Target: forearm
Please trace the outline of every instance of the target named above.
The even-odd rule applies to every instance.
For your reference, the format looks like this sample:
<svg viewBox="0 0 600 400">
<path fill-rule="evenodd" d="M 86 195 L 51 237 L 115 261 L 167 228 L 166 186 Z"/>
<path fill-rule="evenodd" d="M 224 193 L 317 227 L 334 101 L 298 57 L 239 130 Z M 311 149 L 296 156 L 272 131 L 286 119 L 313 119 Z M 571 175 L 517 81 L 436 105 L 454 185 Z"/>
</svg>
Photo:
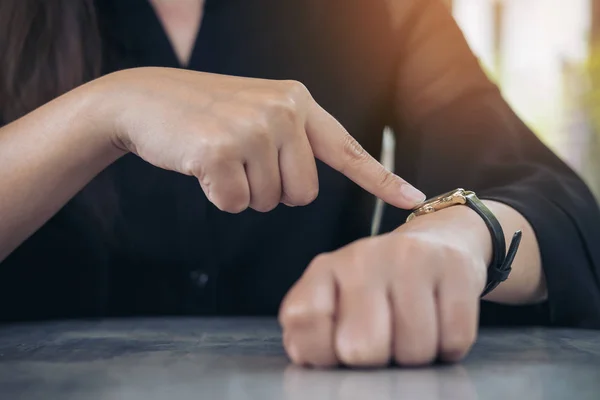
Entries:
<svg viewBox="0 0 600 400">
<path fill-rule="evenodd" d="M 518 251 L 512 266 L 512 270 L 507 280 L 502 283 L 484 298 L 489 301 L 506 304 L 530 304 L 542 301 L 548 296 L 541 261 L 540 252 L 535 234 L 530 224 L 520 213 L 505 204 L 493 201 L 484 200 L 485 205 L 492 211 L 499 221 L 503 229 L 507 248 L 515 232 L 521 229 L 522 239 Z M 491 262 L 492 254 L 492 243 L 490 234 L 483 220 L 473 211 L 465 207 L 461 207 L 456 211 L 464 214 L 463 218 L 468 219 L 467 229 L 471 229 L 470 239 L 474 241 L 474 247 L 483 250 L 486 266 Z"/>
<path fill-rule="evenodd" d="M 522 230 L 522 239 L 508 279 L 502 283 L 486 296 L 485 300 L 506 304 L 533 304 L 544 300 L 547 295 L 546 285 L 542 269 L 538 244 L 533 229 L 524 217 L 514 209 L 502 203 L 486 200 L 482 200 L 485 204 L 495 215 L 502 226 L 507 246 L 516 231 Z M 421 216 L 410 222 L 416 230 L 415 224 L 426 233 L 434 229 L 443 241 L 449 241 L 458 240 L 462 243 L 466 243 L 469 251 L 475 259 L 481 260 L 482 286 L 485 282 L 486 270 L 492 259 L 492 237 L 483 219 L 473 210 L 465 206 L 447 208 L 431 214 Z M 397 230 L 403 230 L 402 226 Z"/>
<path fill-rule="evenodd" d="M 516 210 L 504 204 L 492 201 L 484 201 L 490 210 L 495 214 L 503 228 L 507 248 L 515 232 L 520 229 L 523 233 L 520 246 L 512 266 L 512 271 L 507 280 L 501 284 L 493 291 L 485 297 L 485 300 L 508 304 L 529 304 L 541 302 L 547 298 L 547 289 L 541 261 L 540 251 L 534 230 L 525 218 Z"/>
<path fill-rule="evenodd" d="M 0 261 L 7 257 L 11 252 L 50 218 L 98 173 L 121 156 L 122 152 L 113 146 L 105 130 L 106 126 L 99 94 L 91 84 L 77 89 L 51 102 L 20 119 L 0 129 L 0 158 L 2 165 L 0 172 Z"/>
</svg>

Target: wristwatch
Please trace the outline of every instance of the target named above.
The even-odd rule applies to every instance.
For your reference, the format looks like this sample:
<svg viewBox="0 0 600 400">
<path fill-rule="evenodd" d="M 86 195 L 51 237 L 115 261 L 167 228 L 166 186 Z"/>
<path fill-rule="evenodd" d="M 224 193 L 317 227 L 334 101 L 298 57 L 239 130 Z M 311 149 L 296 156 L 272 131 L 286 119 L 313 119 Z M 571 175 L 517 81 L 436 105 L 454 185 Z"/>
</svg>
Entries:
<svg viewBox="0 0 600 400">
<path fill-rule="evenodd" d="M 456 205 L 465 205 L 471 208 L 483 219 L 489 230 L 492 237 L 493 249 L 492 261 L 488 267 L 487 282 L 481 297 L 486 295 L 507 279 L 511 271 L 511 266 L 519 246 L 522 234 L 520 230 L 515 233 L 507 251 L 506 250 L 505 237 L 501 225 L 495 216 L 476 195 L 474 192 L 465 190 L 460 188 L 427 200 L 414 209 L 408 217 L 406 221 L 408 222 L 419 216 L 429 214 Z"/>
</svg>

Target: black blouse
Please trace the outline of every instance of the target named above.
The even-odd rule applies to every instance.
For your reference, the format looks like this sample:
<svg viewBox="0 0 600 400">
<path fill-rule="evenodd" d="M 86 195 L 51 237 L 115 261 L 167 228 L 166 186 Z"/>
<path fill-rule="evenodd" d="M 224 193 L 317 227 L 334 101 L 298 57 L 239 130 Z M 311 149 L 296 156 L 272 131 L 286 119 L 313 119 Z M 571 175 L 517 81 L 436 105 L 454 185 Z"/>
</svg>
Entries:
<svg viewBox="0 0 600 400">
<path fill-rule="evenodd" d="M 318 102 L 333 115 L 376 157 L 380 156 L 382 130 L 389 125 L 396 134 L 395 172 L 431 196 L 459 187 L 475 190 L 480 197 L 505 202 L 523 214 L 536 230 L 549 290 L 549 301 L 540 305 L 519 307 L 482 304 L 482 324 L 548 324 L 600 328 L 600 213 L 592 196 L 580 178 L 543 145 L 509 108 L 495 86 L 488 81 L 441 0 L 252 0 L 207 0 L 202 24 L 189 66 L 193 70 L 244 76 L 303 81 Z M 319 162 L 320 196 L 311 206 L 292 208 L 281 206 L 266 214 L 249 210 L 237 215 L 222 213 L 207 201 L 195 179 L 156 168 L 129 154 L 105 170 L 46 224 L 0 264 L 0 320 L 79 317 L 189 314 L 256 315 L 275 314 L 283 296 L 314 256 L 369 235 L 374 199 L 340 174 Z M 135 66 L 181 67 L 157 17 L 146 0 L 96 0 L 104 45 L 105 73 Z M 381 231 L 390 231 L 402 223 L 408 212 L 387 206 L 384 214 Z"/>
</svg>

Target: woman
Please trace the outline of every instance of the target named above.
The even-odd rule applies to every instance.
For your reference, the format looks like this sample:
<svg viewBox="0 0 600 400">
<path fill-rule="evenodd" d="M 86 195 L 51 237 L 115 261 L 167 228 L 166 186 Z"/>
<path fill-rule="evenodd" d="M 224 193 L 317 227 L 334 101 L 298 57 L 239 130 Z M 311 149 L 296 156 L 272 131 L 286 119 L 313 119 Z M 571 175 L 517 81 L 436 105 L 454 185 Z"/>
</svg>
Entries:
<svg viewBox="0 0 600 400">
<path fill-rule="evenodd" d="M 392 360 L 402 365 L 423 365 L 439 359 L 456 362 L 468 353 L 480 324 L 536 324 L 600 328 L 600 249 L 600 214 L 592 196 L 579 178 L 533 136 L 502 99 L 497 89 L 487 80 L 441 0 L 337 1 L 121 0 L 78 1 L 4 0 L 0 6 L 1 67 L 0 106 L 5 125 L 0 131 L 0 216 L 0 314 L 4 320 L 176 314 L 233 315 L 273 315 L 279 311 L 286 351 L 294 362 L 309 365 L 383 366 Z M 403 222 L 424 199 L 461 187 L 476 193 L 483 205 L 460 193 L 448 197 L 470 204 L 441 209 L 427 201 L 431 213 Z M 381 131 L 390 125 L 396 134 L 395 176 L 370 157 L 381 150 Z M 367 238 L 373 201 L 367 191 L 387 202 L 380 235 Z M 505 247 L 516 232 L 515 242 L 507 253 Z"/>
</svg>

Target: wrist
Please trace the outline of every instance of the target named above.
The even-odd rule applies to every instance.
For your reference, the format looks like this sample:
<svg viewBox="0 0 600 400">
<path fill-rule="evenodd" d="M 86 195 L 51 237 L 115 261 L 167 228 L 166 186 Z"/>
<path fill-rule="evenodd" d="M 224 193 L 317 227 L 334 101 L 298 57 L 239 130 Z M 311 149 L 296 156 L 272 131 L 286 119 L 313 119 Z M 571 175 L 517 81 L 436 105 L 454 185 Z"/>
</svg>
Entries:
<svg viewBox="0 0 600 400">
<path fill-rule="evenodd" d="M 115 160 L 128 153 L 126 146 L 124 146 L 121 139 L 123 130 L 120 125 L 120 116 L 124 107 L 121 103 L 122 96 L 116 91 L 113 77 L 117 73 L 113 73 L 94 80 L 81 87 L 82 94 L 86 99 L 90 125 L 93 125 L 90 131 L 99 142 L 101 151 Z"/>
<path fill-rule="evenodd" d="M 489 229 L 484 221 L 476 212 L 464 204 L 444 209 L 428 215 L 423 215 L 412 220 L 398 229 L 434 230 L 443 236 L 444 240 L 449 242 L 458 241 L 460 246 L 466 246 L 469 253 L 474 255 L 476 259 L 479 259 L 486 268 L 491 262 L 493 254 L 493 244 Z"/>
<path fill-rule="evenodd" d="M 511 273 L 513 265 L 518 266 L 523 263 L 515 263 L 515 258 L 524 235 L 533 237 L 524 218 L 517 212 L 511 208 L 495 201 L 482 201 L 472 192 L 461 189 L 456 190 L 435 197 L 425 202 L 408 216 L 409 230 L 419 230 L 419 226 L 423 227 L 422 231 L 433 233 L 443 243 L 459 249 L 463 252 L 472 255 L 475 263 L 487 277 L 485 286 L 481 295 L 488 299 L 488 295 L 497 293 L 497 286 L 506 281 Z M 509 235 L 505 233 L 506 228 L 514 234 Z M 512 273 L 513 281 L 518 278 Z M 411 223 L 415 220 L 420 223 Z"/>
<path fill-rule="evenodd" d="M 56 146 L 64 149 L 64 163 L 77 169 L 93 170 L 99 172 L 122 156 L 124 152 L 117 149 L 111 141 L 111 117 L 105 104 L 107 100 L 95 84 L 95 80 L 72 90 L 41 107 L 33 113 L 32 121 L 41 120 L 47 120 L 52 122 L 53 141 Z M 56 120 L 55 115 L 61 115 L 60 119 Z"/>
<path fill-rule="evenodd" d="M 493 243 L 492 236 L 488 227 L 483 219 L 473 210 L 467 206 L 456 207 L 465 215 L 457 216 L 457 218 L 463 218 L 465 222 L 465 225 L 460 234 L 465 234 L 469 236 L 473 253 L 478 255 L 486 267 L 491 264 L 493 255 Z"/>
</svg>

